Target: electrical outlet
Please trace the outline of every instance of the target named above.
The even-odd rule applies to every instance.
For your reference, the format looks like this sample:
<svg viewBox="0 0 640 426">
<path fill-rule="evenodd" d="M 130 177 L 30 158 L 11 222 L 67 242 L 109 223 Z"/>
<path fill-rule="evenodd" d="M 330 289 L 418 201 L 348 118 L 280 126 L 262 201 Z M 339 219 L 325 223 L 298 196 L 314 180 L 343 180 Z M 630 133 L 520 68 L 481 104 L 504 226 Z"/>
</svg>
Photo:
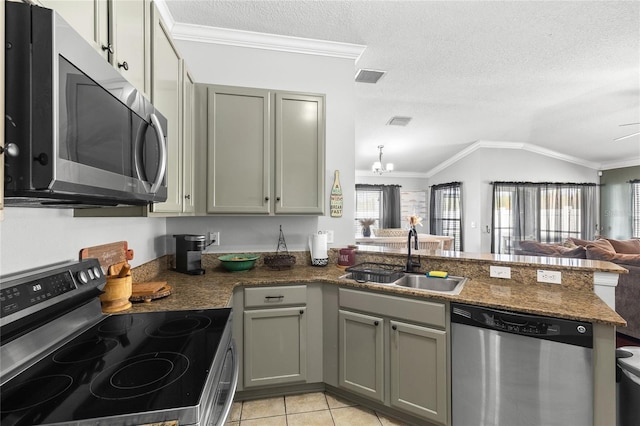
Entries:
<svg viewBox="0 0 640 426">
<path fill-rule="evenodd" d="M 219 246 L 220 244 L 220 232 L 218 231 L 209 231 L 209 239 L 208 243 L 211 245 Z"/>
<path fill-rule="evenodd" d="M 328 230 L 324 232 L 327 234 L 327 243 L 332 244 L 330 243 L 334 243 L 334 231 L 332 230 Z"/>
<path fill-rule="evenodd" d="M 511 269 L 510 267 L 500 266 L 496 266 L 490 265 L 490 277 L 508 279 L 512 278 L 511 277 Z"/>
<path fill-rule="evenodd" d="M 561 271 L 537 270 L 537 281 L 540 282 L 556 284 L 561 284 Z"/>
</svg>

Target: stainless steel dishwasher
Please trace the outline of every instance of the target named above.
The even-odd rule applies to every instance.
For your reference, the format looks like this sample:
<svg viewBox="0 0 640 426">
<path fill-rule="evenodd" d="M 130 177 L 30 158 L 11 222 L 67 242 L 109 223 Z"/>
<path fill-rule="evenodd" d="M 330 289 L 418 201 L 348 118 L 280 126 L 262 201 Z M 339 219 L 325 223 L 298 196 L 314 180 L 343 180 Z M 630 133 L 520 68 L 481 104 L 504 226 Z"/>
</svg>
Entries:
<svg viewBox="0 0 640 426">
<path fill-rule="evenodd" d="M 592 367 L 593 329 L 591 323 L 567 320 L 451 303 L 451 314 L 452 425 L 457 426 L 512 426 L 593 425 L 593 378 Z"/>
</svg>

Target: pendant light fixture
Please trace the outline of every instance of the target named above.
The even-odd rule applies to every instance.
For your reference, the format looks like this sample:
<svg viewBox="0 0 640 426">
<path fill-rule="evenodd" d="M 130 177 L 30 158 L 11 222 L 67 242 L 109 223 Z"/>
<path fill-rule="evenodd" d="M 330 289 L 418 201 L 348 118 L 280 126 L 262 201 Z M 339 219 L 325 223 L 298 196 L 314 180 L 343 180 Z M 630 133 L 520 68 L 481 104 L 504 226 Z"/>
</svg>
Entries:
<svg viewBox="0 0 640 426">
<path fill-rule="evenodd" d="M 387 163 L 386 166 L 382 163 L 382 150 L 384 147 L 384 145 L 378 145 L 379 153 L 379 160 L 373 163 L 372 167 L 372 171 L 377 174 L 381 175 L 386 172 L 390 172 L 394 170 L 394 166 L 393 163 Z"/>
</svg>

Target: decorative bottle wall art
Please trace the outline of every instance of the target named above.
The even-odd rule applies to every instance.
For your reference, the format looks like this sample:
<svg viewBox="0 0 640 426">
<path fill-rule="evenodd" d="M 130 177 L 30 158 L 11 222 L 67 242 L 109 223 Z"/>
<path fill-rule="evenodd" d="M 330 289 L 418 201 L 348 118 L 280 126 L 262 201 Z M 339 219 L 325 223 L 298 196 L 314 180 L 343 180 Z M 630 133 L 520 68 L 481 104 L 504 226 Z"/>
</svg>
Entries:
<svg viewBox="0 0 640 426">
<path fill-rule="evenodd" d="M 330 217 L 342 217 L 343 205 L 343 196 L 342 189 L 340 184 L 339 175 L 339 170 L 336 170 L 334 176 L 334 182 L 331 190 L 330 201 Z"/>
</svg>

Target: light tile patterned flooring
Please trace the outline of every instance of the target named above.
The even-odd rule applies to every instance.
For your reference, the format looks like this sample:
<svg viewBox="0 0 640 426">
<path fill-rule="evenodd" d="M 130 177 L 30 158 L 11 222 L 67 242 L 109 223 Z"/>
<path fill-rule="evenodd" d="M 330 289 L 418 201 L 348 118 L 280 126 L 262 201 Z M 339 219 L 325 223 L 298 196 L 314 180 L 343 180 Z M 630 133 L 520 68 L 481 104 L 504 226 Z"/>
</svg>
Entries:
<svg viewBox="0 0 640 426">
<path fill-rule="evenodd" d="M 298 395 L 287 396 L 240 402 L 235 402 L 227 423 L 228 426 L 404 426 L 405 424 L 347 400 L 322 392 L 317 392 Z"/>
</svg>

